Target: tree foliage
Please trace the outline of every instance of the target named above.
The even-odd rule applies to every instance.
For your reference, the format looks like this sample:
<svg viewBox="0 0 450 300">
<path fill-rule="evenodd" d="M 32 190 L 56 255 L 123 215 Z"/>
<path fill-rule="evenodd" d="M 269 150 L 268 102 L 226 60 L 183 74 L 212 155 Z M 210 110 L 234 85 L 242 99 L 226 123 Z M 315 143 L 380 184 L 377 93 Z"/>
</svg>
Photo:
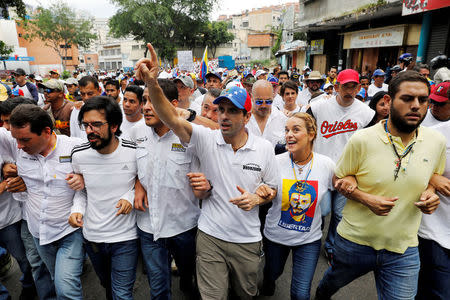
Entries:
<svg viewBox="0 0 450 300">
<path fill-rule="evenodd" d="M 0 9 L 3 18 L 8 19 L 9 17 L 9 13 L 8 8 L 10 7 L 14 7 L 18 16 L 23 19 L 25 19 L 26 13 L 26 8 L 24 3 L 23 0 L 1 0 L 0 3 Z"/>
<path fill-rule="evenodd" d="M 208 22 L 204 27 L 200 34 L 201 42 L 204 46 L 208 46 L 212 54 L 215 58 L 215 53 L 218 46 L 222 44 L 230 42 L 234 39 L 234 35 L 228 31 L 228 23 L 221 21 L 219 22 Z"/>
<path fill-rule="evenodd" d="M 117 12 L 110 20 L 109 24 L 111 33 L 116 37 L 123 37 L 131 35 L 134 39 L 152 43 L 161 58 L 170 60 L 175 57 L 175 52 L 178 47 L 184 47 L 193 48 L 200 32 L 204 26 L 208 19 L 209 14 L 217 0 L 111 0 L 120 8 Z"/>
<path fill-rule="evenodd" d="M 20 24 L 25 28 L 26 32 L 24 38 L 30 41 L 37 39 L 42 40 L 46 46 L 50 47 L 56 51 L 61 59 L 65 70 L 66 63 L 63 57 L 67 55 L 67 49 L 72 46 L 78 46 L 87 48 L 97 36 L 91 32 L 92 24 L 92 19 L 78 16 L 75 11 L 65 3 L 58 2 L 47 8 L 39 7 L 36 14 L 32 16 L 32 20 L 26 20 Z"/>
<path fill-rule="evenodd" d="M 13 48 L 7 45 L 2 41 L 0 39 L 0 59 L 6 58 L 13 52 Z"/>
</svg>

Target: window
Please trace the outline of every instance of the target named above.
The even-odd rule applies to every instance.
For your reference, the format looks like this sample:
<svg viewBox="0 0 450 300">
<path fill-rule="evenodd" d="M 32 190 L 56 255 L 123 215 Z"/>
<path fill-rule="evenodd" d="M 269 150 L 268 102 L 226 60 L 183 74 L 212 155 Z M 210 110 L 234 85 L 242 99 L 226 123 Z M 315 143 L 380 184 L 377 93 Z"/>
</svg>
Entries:
<svg viewBox="0 0 450 300">
<path fill-rule="evenodd" d="M 70 49 L 71 47 L 71 45 L 69 44 L 65 45 L 60 45 L 60 48 L 65 49 L 63 48 Z"/>
<path fill-rule="evenodd" d="M 87 60 L 90 61 L 91 59 L 91 57 L 87 57 Z"/>
<path fill-rule="evenodd" d="M 65 60 L 72 60 L 72 56 L 63 56 L 62 59 Z"/>
<path fill-rule="evenodd" d="M 249 27 L 249 22 L 247 21 L 243 21 L 242 26 L 243 27 Z"/>
<path fill-rule="evenodd" d="M 138 45 L 132 45 L 132 50 L 139 50 L 140 46 Z"/>
<path fill-rule="evenodd" d="M 104 62 L 100 62 L 99 67 L 101 69 L 105 69 L 105 63 Z"/>
</svg>

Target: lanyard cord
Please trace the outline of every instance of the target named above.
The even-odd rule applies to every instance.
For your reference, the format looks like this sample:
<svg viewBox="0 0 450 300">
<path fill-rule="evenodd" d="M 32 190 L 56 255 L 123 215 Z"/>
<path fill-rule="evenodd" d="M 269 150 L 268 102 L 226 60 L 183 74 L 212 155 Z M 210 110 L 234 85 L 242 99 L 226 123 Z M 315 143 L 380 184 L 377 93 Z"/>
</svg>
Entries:
<svg viewBox="0 0 450 300">
<path fill-rule="evenodd" d="M 398 174 L 401 167 L 402 161 L 402 159 L 408 155 L 411 151 L 416 142 L 417 141 L 415 141 L 408 146 L 405 150 L 402 155 L 399 155 L 395 145 L 392 139 L 392 137 L 387 127 L 387 122 L 386 120 L 384 128 L 389 139 L 391 145 L 392 145 L 394 152 L 395 153 L 397 157 L 396 164 L 396 168 L 394 171 L 394 181 L 398 178 Z M 416 139 L 418 134 L 418 133 L 416 128 Z"/>
<path fill-rule="evenodd" d="M 293 156 L 294 155 L 290 154 L 292 169 L 293 169 L 294 177 L 296 181 L 296 185 L 299 192 L 303 190 L 305 187 L 307 181 L 312 169 L 314 159 L 314 155 L 311 151 L 312 159 L 311 157 L 311 162 L 309 166 L 309 169 L 305 178 L 302 182 L 301 180 L 301 185 L 299 185 L 299 182 L 296 175 L 294 163 Z"/>
</svg>

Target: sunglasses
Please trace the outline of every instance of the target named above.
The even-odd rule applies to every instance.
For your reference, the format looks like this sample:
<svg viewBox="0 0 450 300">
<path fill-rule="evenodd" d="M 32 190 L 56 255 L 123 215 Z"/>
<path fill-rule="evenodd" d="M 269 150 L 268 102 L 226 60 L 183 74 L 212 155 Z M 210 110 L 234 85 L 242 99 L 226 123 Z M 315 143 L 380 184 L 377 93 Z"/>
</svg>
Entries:
<svg viewBox="0 0 450 300">
<path fill-rule="evenodd" d="M 256 101 L 255 99 L 255 104 L 258 105 L 262 105 L 264 103 L 268 105 L 271 105 L 273 102 L 273 100 L 265 100 L 257 99 Z"/>
<path fill-rule="evenodd" d="M 57 91 L 55 89 L 45 88 L 44 89 L 44 93 L 51 93 Z"/>
</svg>

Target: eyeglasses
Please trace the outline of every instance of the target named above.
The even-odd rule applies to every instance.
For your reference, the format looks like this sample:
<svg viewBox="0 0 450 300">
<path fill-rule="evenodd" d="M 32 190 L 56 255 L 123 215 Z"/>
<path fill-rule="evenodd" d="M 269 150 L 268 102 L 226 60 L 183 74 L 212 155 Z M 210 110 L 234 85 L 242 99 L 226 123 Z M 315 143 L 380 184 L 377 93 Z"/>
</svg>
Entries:
<svg viewBox="0 0 450 300">
<path fill-rule="evenodd" d="M 51 93 L 55 91 L 55 89 L 45 88 L 44 89 L 44 93 Z"/>
<path fill-rule="evenodd" d="M 255 99 L 255 104 L 258 105 L 262 105 L 264 103 L 268 105 L 271 105 L 273 102 L 273 100 L 267 100 L 257 99 L 256 101 Z"/>
<path fill-rule="evenodd" d="M 108 123 L 109 122 L 84 122 L 80 123 L 80 129 L 85 132 L 88 127 L 92 130 L 98 130 L 104 125 Z"/>
</svg>

